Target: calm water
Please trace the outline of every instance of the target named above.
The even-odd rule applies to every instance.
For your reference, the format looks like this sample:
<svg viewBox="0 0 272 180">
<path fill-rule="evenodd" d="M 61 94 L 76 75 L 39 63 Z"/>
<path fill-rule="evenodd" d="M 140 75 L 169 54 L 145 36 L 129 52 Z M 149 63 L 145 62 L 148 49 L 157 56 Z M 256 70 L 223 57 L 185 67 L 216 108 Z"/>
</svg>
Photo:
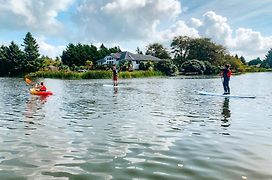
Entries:
<svg viewBox="0 0 272 180">
<path fill-rule="evenodd" d="M 121 80 L 119 89 L 103 86 L 103 84 L 110 84 L 112 80 L 62 80 L 44 79 L 49 89 L 53 91 L 55 95 L 45 98 L 35 96 L 28 93 L 28 88 L 21 79 L 11 78 L 0 78 L 0 179 L 81 179 L 175 179 L 248 179 L 252 180 L 267 179 L 272 179 L 272 86 L 271 82 L 272 73 L 258 73 L 231 77 L 231 89 L 234 94 L 257 95 L 257 99 L 245 99 L 202 96 L 197 94 L 198 89 L 213 92 L 222 92 L 221 80 L 217 78 L 204 79 L 162 78 Z"/>
</svg>

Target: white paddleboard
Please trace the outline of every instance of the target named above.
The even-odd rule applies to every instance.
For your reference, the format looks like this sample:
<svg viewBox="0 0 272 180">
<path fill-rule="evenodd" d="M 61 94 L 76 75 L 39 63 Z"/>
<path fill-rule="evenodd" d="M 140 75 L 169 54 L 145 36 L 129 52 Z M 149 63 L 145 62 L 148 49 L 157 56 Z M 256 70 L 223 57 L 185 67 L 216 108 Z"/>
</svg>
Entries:
<svg viewBox="0 0 272 180">
<path fill-rule="evenodd" d="M 104 87 L 118 87 L 120 86 L 115 86 L 112 84 L 103 84 Z"/>
<path fill-rule="evenodd" d="M 256 98 L 256 96 L 244 95 L 240 95 L 226 94 L 214 93 L 202 91 L 198 91 L 198 94 L 202 95 L 215 96 L 225 97 L 236 98 Z"/>
</svg>

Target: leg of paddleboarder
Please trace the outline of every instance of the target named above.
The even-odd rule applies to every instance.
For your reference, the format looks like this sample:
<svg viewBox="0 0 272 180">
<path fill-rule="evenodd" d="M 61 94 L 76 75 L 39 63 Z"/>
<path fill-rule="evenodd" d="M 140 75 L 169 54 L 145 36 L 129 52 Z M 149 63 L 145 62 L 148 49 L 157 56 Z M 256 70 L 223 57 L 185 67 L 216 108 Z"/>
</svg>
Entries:
<svg viewBox="0 0 272 180">
<path fill-rule="evenodd" d="M 230 94 L 230 90 L 229 83 L 231 75 L 230 65 L 228 64 L 227 63 L 222 71 L 223 85 L 224 90 L 224 94 Z"/>
</svg>

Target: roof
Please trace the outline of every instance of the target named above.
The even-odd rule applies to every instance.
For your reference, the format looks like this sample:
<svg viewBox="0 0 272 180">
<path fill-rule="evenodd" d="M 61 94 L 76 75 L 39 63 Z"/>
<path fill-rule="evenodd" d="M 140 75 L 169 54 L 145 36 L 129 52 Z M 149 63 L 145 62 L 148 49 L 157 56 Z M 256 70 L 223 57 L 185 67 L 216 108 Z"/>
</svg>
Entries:
<svg viewBox="0 0 272 180">
<path fill-rule="evenodd" d="M 155 61 L 160 61 L 162 60 L 158 58 L 150 55 L 134 54 L 130 52 L 126 51 L 122 52 L 121 53 L 119 61 L 120 60 L 135 60 L 133 61 L 137 60 L 148 61 L 148 60 Z"/>
<path fill-rule="evenodd" d="M 109 55 L 118 60 L 122 60 L 137 61 L 137 60 L 142 61 L 161 61 L 163 60 L 156 57 L 149 55 L 136 54 L 126 51 L 117 53 L 112 53 Z M 101 59 L 96 62 L 103 62 L 101 63 L 105 62 L 105 59 L 103 59 L 108 56 L 106 56 L 102 59 Z"/>
</svg>

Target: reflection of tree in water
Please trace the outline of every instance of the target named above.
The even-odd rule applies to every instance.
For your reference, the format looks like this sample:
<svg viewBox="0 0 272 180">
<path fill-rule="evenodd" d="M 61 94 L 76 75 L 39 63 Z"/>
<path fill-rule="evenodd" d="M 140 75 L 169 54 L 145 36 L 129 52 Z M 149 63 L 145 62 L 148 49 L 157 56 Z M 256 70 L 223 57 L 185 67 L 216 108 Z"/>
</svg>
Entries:
<svg viewBox="0 0 272 180">
<path fill-rule="evenodd" d="M 229 98 L 225 98 L 223 104 L 222 113 L 223 117 L 221 126 L 224 127 L 229 127 L 230 125 L 229 118 L 231 117 L 231 113 L 229 107 Z"/>
</svg>

